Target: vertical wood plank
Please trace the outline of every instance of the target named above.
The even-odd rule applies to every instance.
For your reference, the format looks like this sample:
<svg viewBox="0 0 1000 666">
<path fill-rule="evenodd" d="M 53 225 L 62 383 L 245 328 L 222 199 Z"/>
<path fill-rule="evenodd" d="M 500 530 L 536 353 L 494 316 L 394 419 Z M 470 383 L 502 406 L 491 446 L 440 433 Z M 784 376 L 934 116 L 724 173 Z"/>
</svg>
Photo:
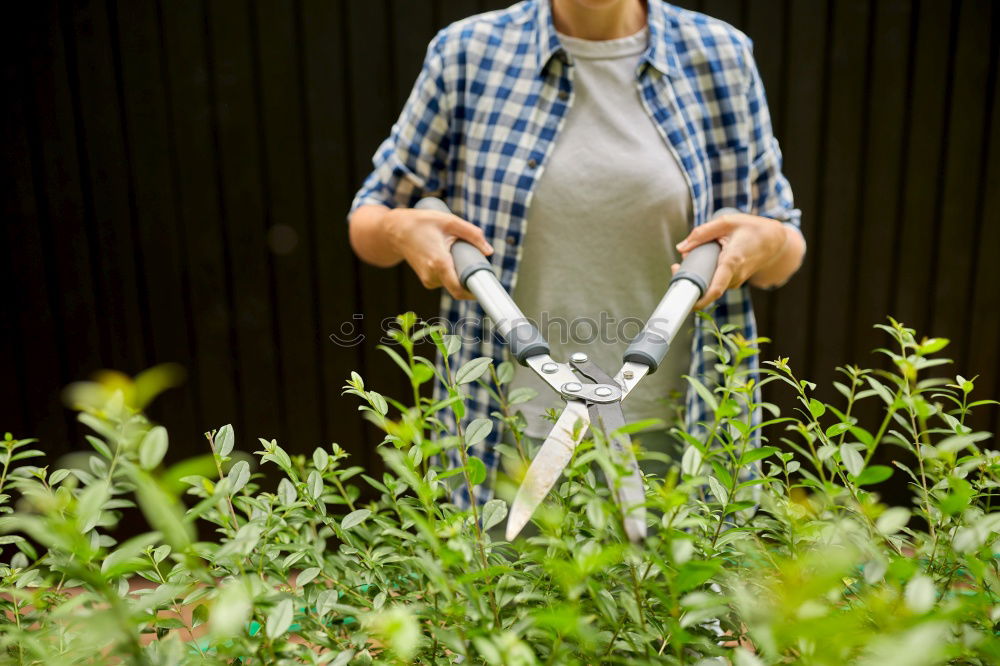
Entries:
<svg viewBox="0 0 1000 666">
<path fill-rule="evenodd" d="M 829 88 L 823 172 L 821 188 L 822 206 L 817 217 L 817 244 L 821 250 L 815 265 L 817 270 L 811 293 L 813 350 L 811 379 L 825 385 L 833 378 L 835 367 L 851 361 L 845 357 L 853 305 L 849 288 L 856 270 L 855 239 L 858 232 L 859 188 L 868 175 L 862 157 L 863 145 L 867 138 L 864 132 L 864 106 L 867 89 L 867 56 L 869 21 L 869 3 L 858 0 L 840 0 L 834 3 L 832 42 L 829 48 Z"/>
<path fill-rule="evenodd" d="M 224 239 L 230 253 L 236 340 L 235 358 L 240 381 L 246 389 L 242 394 L 249 436 L 284 439 L 280 394 L 280 374 L 271 291 L 271 262 L 267 246 L 263 199 L 261 192 L 261 153 L 250 22 L 247 6 L 233 0 L 213 0 L 205 4 L 208 14 L 207 40 L 210 63 L 210 90 L 214 101 L 213 120 L 217 144 Z"/>
<path fill-rule="evenodd" d="M 175 185 L 170 158 L 172 142 L 166 112 L 168 105 L 160 47 L 159 19 L 154 5 L 128 2 L 110 4 L 113 38 L 119 49 L 117 64 L 120 74 L 120 88 L 125 114 L 126 155 L 131 174 L 133 216 L 140 248 L 139 263 L 145 279 L 147 311 L 154 363 L 174 362 L 189 368 L 193 361 L 192 328 L 188 299 L 190 286 L 182 254 L 182 230 L 177 226 L 174 192 Z M 196 383 L 187 382 L 182 388 L 169 391 L 155 402 L 151 412 L 155 418 L 166 419 L 174 429 L 175 446 L 192 452 L 201 442 L 201 397 Z"/>
<path fill-rule="evenodd" d="M 802 210 L 802 228 L 809 248 L 804 266 L 791 280 L 773 294 L 772 355 L 788 357 L 797 374 L 804 374 L 808 367 L 809 328 L 806 321 L 813 275 L 818 258 L 823 250 L 815 236 L 817 216 L 819 212 L 818 182 L 822 160 L 820 135 L 825 101 L 825 51 L 827 47 L 827 2 L 823 0 L 797 1 L 790 3 L 787 21 L 788 38 L 787 57 L 784 63 L 782 116 L 784 120 L 783 138 L 784 168 L 793 188 L 797 207 Z"/>
<path fill-rule="evenodd" d="M 363 333 L 355 317 L 365 312 L 360 297 L 357 262 L 348 243 L 346 217 L 355 188 L 353 164 L 352 128 L 348 107 L 346 65 L 348 47 L 341 5 L 320 0 L 303 0 L 300 7 L 301 43 L 306 99 L 306 122 L 310 139 L 308 157 L 309 204 L 316 223 L 315 261 L 317 266 L 318 300 L 321 332 L 326 336 L 318 360 L 323 369 L 325 432 L 327 439 L 336 440 L 364 464 L 371 466 L 375 459 L 357 416 L 356 404 L 339 393 L 351 370 L 363 370 L 361 352 L 366 343 L 357 337 Z"/>
<path fill-rule="evenodd" d="M 254 438 L 254 434 L 244 430 L 247 424 L 241 394 L 250 387 L 241 387 L 235 364 L 236 341 L 233 317 L 232 253 L 225 240 L 219 192 L 218 136 L 213 132 L 213 105 L 206 39 L 205 7 L 201 0 L 178 0 L 159 3 L 163 34 L 163 54 L 170 100 L 168 114 L 172 138 L 172 170 L 176 185 L 176 203 L 178 223 L 183 232 L 183 252 L 191 284 L 190 299 L 194 356 L 191 360 L 191 381 L 197 384 L 201 398 L 202 415 L 197 427 L 205 431 L 232 422 L 238 436 Z"/>
<path fill-rule="evenodd" d="M 83 162 L 87 165 L 83 177 L 89 191 L 87 221 L 96 237 L 96 249 L 100 267 L 95 274 L 103 307 L 99 326 L 109 340 L 108 350 L 103 359 L 108 367 L 134 374 L 148 367 L 152 343 L 143 301 L 145 278 L 137 272 L 135 234 L 130 205 L 130 185 L 121 107 L 118 98 L 114 55 L 112 51 L 107 9 L 103 2 L 76 3 L 69 11 L 72 15 L 66 29 L 75 53 L 74 75 L 78 83 L 78 100 L 81 122 Z"/>
<path fill-rule="evenodd" d="M 862 181 L 863 195 L 857 251 L 853 263 L 853 331 L 847 341 L 846 356 L 854 363 L 868 363 L 870 350 L 883 345 L 882 333 L 872 328 L 876 323 L 884 323 L 890 308 L 889 271 L 891 267 L 900 221 L 901 172 L 905 123 L 909 104 L 907 100 L 909 91 L 908 70 L 912 48 L 910 41 L 911 3 L 907 0 L 892 0 L 875 5 L 871 82 L 866 111 L 866 145 L 864 149 L 865 176 Z"/>
<path fill-rule="evenodd" d="M 933 263 L 928 267 L 932 272 L 932 293 L 927 295 L 931 307 L 929 329 L 921 333 L 951 339 L 948 355 L 960 364 L 953 370 L 969 377 L 980 370 L 969 366 L 965 339 L 963 335 L 969 314 L 967 295 L 972 288 L 974 264 L 969 255 L 974 243 L 977 225 L 976 212 L 977 195 L 983 179 L 969 177 L 980 161 L 981 148 L 990 138 L 983 135 L 991 92 L 988 88 L 991 16 L 995 9 L 993 3 L 961 3 L 958 21 L 957 44 L 954 63 L 949 76 L 953 78 L 945 156 L 941 211 L 934 221 Z"/>
<path fill-rule="evenodd" d="M 903 185 L 906 191 L 897 246 L 898 259 L 893 271 L 893 297 L 890 314 L 920 332 L 928 331 L 932 288 L 930 269 L 933 256 L 932 237 L 936 217 L 940 214 L 940 195 L 943 179 L 944 138 L 947 126 L 947 101 L 952 89 L 949 75 L 952 59 L 955 5 L 949 3 L 921 2 L 916 5 L 918 22 L 915 42 L 920 47 L 916 49 L 912 80 L 912 91 L 909 102 L 910 114 L 906 144 L 907 157 L 903 174 Z"/>
<path fill-rule="evenodd" d="M 281 396 L 288 426 L 285 437 L 288 445 L 296 450 L 310 450 L 321 444 L 322 398 L 319 370 L 315 361 L 323 336 L 319 330 L 315 305 L 313 260 L 310 250 L 315 241 L 313 227 L 306 208 L 305 133 L 297 42 L 301 39 L 297 29 L 294 4 L 278 0 L 257 3 L 253 20 L 258 51 L 257 64 L 260 79 L 263 189 L 269 250 L 272 254 L 275 306 L 281 370 Z"/>
</svg>

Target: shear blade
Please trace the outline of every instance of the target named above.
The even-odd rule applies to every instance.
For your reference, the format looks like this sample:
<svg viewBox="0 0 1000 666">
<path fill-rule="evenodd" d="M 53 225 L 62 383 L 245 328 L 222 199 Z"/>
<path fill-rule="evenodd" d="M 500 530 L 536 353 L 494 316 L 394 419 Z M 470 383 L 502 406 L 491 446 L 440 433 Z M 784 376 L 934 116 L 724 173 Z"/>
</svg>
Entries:
<svg viewBox="0 0 1000 666">
<path fill-rule="evenodd" d="M 507 523 L 506 536 L 507 540 L 513 540 L 520 532 L 557 481 L 572 457 L 575 450 L 590 424 L 590 416 L 586 404 L 575 400 L 570 400 L 531 464 L 518 490 L 511 508 Z"/>
</svg>

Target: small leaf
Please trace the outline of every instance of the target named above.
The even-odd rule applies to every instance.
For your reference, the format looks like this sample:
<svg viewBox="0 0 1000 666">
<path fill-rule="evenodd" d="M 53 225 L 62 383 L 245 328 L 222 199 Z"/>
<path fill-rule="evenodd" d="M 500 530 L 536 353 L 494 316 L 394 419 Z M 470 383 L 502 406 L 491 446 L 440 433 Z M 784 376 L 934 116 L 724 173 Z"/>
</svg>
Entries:
<svg viewBox="0 0 1000 666">
<path fill-rule="evenodd" d="M 709 389 L 700 381 L 694 377 L 686 375 L 684 377 L 691 385 L 704 402 L 708 405 L 709 409 L 713 413 L 718 410 L 718 402 Z"/>
<path fill-rule="evenodd" d="M 821 402 L 815 398 L 811 398 L 808 404 L 810 412 L 814 419 L 818 419 L 824 415 L 826 411 L 826 406 Z"/>
<path fill-rule="evenodd" d="M 478 485 L 482 483 L 486 480 L 487 472 L 485 465 L 479 458 L 472 456 L 468 458 L 468 466 L 470 481 L 472 485 Z"/>
<path fill-rule="evenodd" d="M 247 484 L 250 478 L 251 474 L 248 461 L 242 460 L 234 464 L 229 471 L 227 476 L 230 484 L 229 492 L 231 496 L 235 495 L 239 491 Z"/>
<path fill-rule="evenodd" d="M 891 507 L 881 514 L 876 522 L 876 529 L 882 534 L 887 536 L 892 535 L 898 532 L 907 525 L 911 515 L 910 511 L 903 507 Z"/>
<path fill-rule="evenodd" d="M 841 459 L 848 472 L 853 476 L 857 476 L 862 470 L 864 466 L 864 461 L 860 454 L 854 449 L 846 444 L 842 444 L 840 448 Z"/>
<path fill-rule="evenodd" d="M 768 457 L 779 451 L 778 448 L 771 446 L 763 446 L 758 448 L 749 450 L 745 452 L 740 461 L 740 466 L 745 466 Z"/>
<path fill-rule="evenodd" d="M 343 520 L 340 527 L 345 530 L 349 529 L 361 523 L 371 515 L 371 511 L 367 509 L 358 509 L 348 514 Z"/>
<path fill-rule="evenodd" d="M 851 423 L 842 422 L 840 423 L 835 423 L 826 429 L 825 433 L 828 438 L 833 438 L 838 436 L 851 429 Z"/>
<path fill-rule="evenodd" d="M 506 502 L 500 499 L 492 499 L 483 506 L 482 513 L 482 522 L 484 530 L 488 530 L 503 521 L 507 514 L 507 506 Z"/>
<path fill-rule="evenodd" d="M 479 357 L 464 364 L 457 372 L 455 376 L 456 383 L 460 385 L 470 383 L 478 379 L 487 369 L 492 362 L 492 359 L 485 357 Z"/>
<path fill-rule="evenodd" d="M 708 480 L 712 493 L 718 502 L 723 505 L 727 504 L 729 499 L 728 492 L 718 480 L 714 477 L 710 476 Z"/>
<path fill-rule="evenodd" d="M 466 447 L 470 448 L 483 441 L 493 430 L 493 424 L 490 419 L 482 418 L 477 418 L 470 423 L 466 429 L 465 434 L 465 439 Z"/>
<path fill-rule="evenodd" d="M 329 462 L 329 455 L 323 448 L 315 448 L 313 455 L 313 463 L 315 468 L 320 471 L 325 470 Z"/>
<path fill-rule="evenodd" d="M 218 455 L 223 458 L 227 456 L 232 452 L 234 445 L 234 433 L 232 425 L 228 424 L 221 427 L 215 435 L 214 442 Z"/>
<path fill-rule="evenodd" d="M 907 607 L 915 613 L 923 614 L 933 608 L 937 595 L 936 589 L 932 580 L 927 576 L 922 574 L 918 574 L 911 579 L 907 584 L 904 591 L 904 600 Z"/>
<path fill-rule="evenodd" d="M 291 625 L 293 617 L 293 605 L 291 599 L 283 599 L 273 608 L 268 616 L 266 624 L 266 632 L 268 637 L 272 639 L 279 637 L 285 633 Z"/>
<path fill-rule="evenodd" d="M 296 586 L 303 587 L 314 580 L 319 574 L 321 570 L 319 567 L 311 567 L 301 571 L 296 580 Z"/>
<path fill-rule="evenodd" d="M 308 479 L 308 486 L 311 497 L 318 500 L 324 491 L 324 485 L 322 477 L 318 471 L 314 470 L 310 472 Z"/>
<path fill-rule="evenodd" d="M 865 469 L 853 479 L 857 486 L 874 485 L 883 482 L 892 476 L 893 472 L 892 468 L 882 465 L 871 465 Z"/>
<path fill-rule="evenodd" d="M 162 426 L 155 426 L 146 433 L 141 442 L 139 448 L 139 455 L 140 465 L 145 469 L 149 470 L 155 468 L 162 460 L 165 455 L 168 448 L 168 435 L 166 429 Z"/>
<path fill-rule="evenodd" d="M 699 476 L 702 464 L 702 455 L 700 450 L 694 446 L 688 446 L 682 457 L 681 464 L 682 473 L 691 476 Z"/>
</svg>

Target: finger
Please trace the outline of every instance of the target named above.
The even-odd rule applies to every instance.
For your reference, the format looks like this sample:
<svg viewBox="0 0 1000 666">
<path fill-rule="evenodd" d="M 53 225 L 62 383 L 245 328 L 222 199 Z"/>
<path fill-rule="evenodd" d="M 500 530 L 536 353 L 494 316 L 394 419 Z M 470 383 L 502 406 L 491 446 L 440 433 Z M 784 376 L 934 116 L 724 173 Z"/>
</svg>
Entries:
<svg viewBox="0 0 1000 666">
<path fill-rule="evenodd" d="M 724 216 L 693 228 L 687 237 L 676 246 L 679 252 L 685 253 L 698 246 L 707 242 L 729 235 L 734 230 L 736 223 L 731 217 Z"/>
<path fill-rule="evenodd" d="M 492 247 L 486 240 L 483 231 L 477 226 L 456 216 L 452 216 L 444 225 L 444 231 L 458 238 L 466 241 L 474 245 L 485 255 L 491 255 L 494 251 Z"/>
<path fill-rule="evenodd" d="M 676 275 L 676 274 L 680 268 L 680 264 L 676 263 L 675 263 L 671 265 L 671 269 L 672 275 Z"/>
<path fill-rule="evenodd" d="M 731 284 L 733 277 L 732 264 L 728 261 L 720 261 L 713 276 L 712 281 L 700 300 L 695 305 L 695 309 L 701 310 L 709 306 L 721 297 L 726 289 Z"/>
</svg>

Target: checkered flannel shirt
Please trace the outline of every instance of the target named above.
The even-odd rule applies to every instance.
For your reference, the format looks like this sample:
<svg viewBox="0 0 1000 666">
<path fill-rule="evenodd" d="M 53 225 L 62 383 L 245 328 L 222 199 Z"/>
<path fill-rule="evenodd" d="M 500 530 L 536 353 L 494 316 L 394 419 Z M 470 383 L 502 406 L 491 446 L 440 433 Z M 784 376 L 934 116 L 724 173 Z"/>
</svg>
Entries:
<svg viewBox="0 0 1000 666">
<path fill-rule="evenodd" d="M 423 67 L 397 122 L 374 156 L 374 168 L 355 197 L 351 210 L 365 204 L 412 207 L 422 196 L 439 196 L 459 216 L 481 227 L 496 253 L 490 258 L 503 286 L 514 291 L 532 191 L 544 169 L 567 112 L 573 103 L 574 60 L 559 43 L 548 0 L 526 0 L 506 9 L 470 17 L 446 27 L 430 42 Z M 799 226 L 799 211 L 794 209 L 791 190 L 781 171 L 781 154 L 772 130 L 762 84 L 753 59 L 750 39 L 727 23 L 656 0 L 648 0 L 648 45 L 635 74 L 640 100 L 683 168 L 693 203 L 693 226 L 704 223 L 715 209 L 730 207 Z M 453 368 L 481 355 L 500 363 L 509 353 L 484 321 L 481 309 L 474 301 L 455 301 L 442 291 L 441 312 L 452 323 L 463 322 L 463 334 L 478 340 L 465 345 L 452 362 Z M 712 314 L 719 325 L 733 324 L 748 340 L 757 337 L 749 287 L 728 290 L 717 302 Z M 699 319 L 693 336 L 691 373 L 710 386 L 719 382 L 712 357 L 701 350 L 715 341 Z M 483 387 L 471 385 L 466 420 L 489 416 L 497 407 Z M 494 446 L 502 435 L 497 429 L 472 451 L 493 475 L 498 461 Z M 695 433 L 707 415 L 705 403 L 690 389 L 686 399 L 688 430 Z M 478 487 L 476 500 L 483 503 L 492 492 L 490 483 Z M 455 501 L 466 507 L 470 500 L 464 493 Z M 749 368 L 757 371 L 756 357 Z"/>
</svg>

